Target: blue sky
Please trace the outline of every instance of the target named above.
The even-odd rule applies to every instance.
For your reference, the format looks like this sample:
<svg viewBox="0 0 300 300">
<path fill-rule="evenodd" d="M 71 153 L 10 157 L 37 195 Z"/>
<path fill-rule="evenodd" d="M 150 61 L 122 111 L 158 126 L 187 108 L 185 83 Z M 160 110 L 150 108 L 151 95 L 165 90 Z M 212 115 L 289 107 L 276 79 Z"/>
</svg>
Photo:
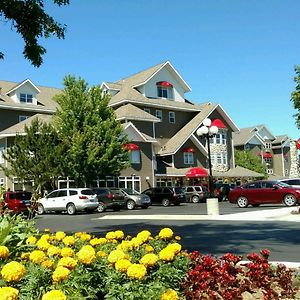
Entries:
<svg viewBox="0 0 300 300">
<path fill-rule="evenodd" d="M 65 7 L 54 6 L 47 0 L 46 10 L 58 21 L 67 25 L 66 40 L 53 38 L 40 41 L 47 49 L 43 65 L 39 68 L 34 67 L 22 57 L 23 41 L 16 33 L 12 32 L 10 24 L 0 23 L 1 51 L 5 53 L 5 60 L 0 61 L 0 79 L 19 82 L 29 77 L 37 85 L 63 87 L 63 77 L 68 74 L 84 78 L 90 85 L 99 84 L 105 81 L 114 81 L 140 71 L 164 61 L 169 60 L 193 90 L 185 98 L 198 103 L 209 101 L 220 103 L 239 128 L 263 124 L 275 135 L 287 134 L 297 140 L 300 136 L 299 129 L 296 128 L 293 116 L 296 112 L 293 108 L 290 96 L 295 87 L 294 79 L 294 65 L 300 65 L 300 24 L 299 20 L 300 2 L 296 0 L 185 0 L 112 0 L 108 1 L 96 0 L 70 0 L 70 5 Z"/>
</svg>

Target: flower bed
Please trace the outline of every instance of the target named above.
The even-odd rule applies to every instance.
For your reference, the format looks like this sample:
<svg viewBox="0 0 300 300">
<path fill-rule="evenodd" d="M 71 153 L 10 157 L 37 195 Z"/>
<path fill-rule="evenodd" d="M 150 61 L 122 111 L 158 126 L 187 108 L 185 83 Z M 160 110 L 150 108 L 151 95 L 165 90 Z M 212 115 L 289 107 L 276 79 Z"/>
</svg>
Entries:
<svg viewBox="0 0 300 300">
<path fill-rule="evenodd" d="M 246 299 L 250 296 L 254 299 L 299 299 L 299 286 L 296 286 L 296 275 L 284 266 L 271 267 L 268 261 L 269 252 L 265 249 L 259 254 L 248 254 L 249 263 L 243 265 L 239 264 L 242 258 L 231 254 L 226 254 L 220 258 L 200 254 L 199 252 L 188 253 L 181 248 L 179 236 L 175 236 L 171 228 L 163 228 L 155 235 L 145 229 L 134 236 L 126 236 L 122 230 L 112 231 L 97 237 L 81 231 L 71 235 L 61 232 L 38 232 L 34 227 L 33 221 L 27 221 L 19 217 L 12 217 L 8 216 L 0 221 L 0 300 L 19 300 L 39 299 L 45 300 L 82 299 L 151 299 L 155 300 L 198 299 Z"/>
</svg>

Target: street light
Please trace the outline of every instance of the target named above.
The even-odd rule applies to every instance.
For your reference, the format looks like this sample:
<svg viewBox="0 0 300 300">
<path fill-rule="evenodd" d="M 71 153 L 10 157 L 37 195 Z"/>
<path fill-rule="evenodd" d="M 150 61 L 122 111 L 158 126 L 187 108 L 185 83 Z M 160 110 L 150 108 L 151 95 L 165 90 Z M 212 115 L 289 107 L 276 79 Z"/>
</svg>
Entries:
<svg viewBox="0 0 300 300">
<path fill-rule="evenodd" d="M 218 133 L 218 127 L 213 125 L 212 127 L 211 125 L 212 121 L 208 118 L 204 119 L 200 128 L 196 132 L 198 136 L 202 137 L 202 136 L 206 138 L 207 142 L 208 153 L 209 173 L 209 186 L 210 196 L 213 197 L 214 197 L 214 189 L 212 171 L 211 157 L 210 146 L 210 137 L 211 137 Z"/>
</svg>

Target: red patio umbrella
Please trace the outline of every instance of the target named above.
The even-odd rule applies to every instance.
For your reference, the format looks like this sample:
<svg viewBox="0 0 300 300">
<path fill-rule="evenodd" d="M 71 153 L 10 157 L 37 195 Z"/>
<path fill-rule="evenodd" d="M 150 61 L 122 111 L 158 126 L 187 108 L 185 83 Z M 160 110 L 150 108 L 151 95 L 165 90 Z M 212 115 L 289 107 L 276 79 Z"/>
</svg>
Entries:
<svg viewBox="0 0 300 300">
<path fill-rule="evenodd" d="M 203 177 L 208 177 L 209 175 L 206 169 L 205 169 L 201 167 L 194 167 L 192 168 L 186 173 L 186 177 L 190 178 Z"/>
</svg>

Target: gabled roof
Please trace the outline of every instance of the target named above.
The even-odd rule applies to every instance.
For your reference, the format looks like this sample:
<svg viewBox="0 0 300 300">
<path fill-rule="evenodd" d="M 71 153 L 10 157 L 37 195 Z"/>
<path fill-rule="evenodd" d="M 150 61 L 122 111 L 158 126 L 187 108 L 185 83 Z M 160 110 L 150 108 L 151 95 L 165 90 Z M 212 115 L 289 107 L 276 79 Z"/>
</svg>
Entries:
<svg viewBox="0 0 300 300">
<path fill-rule="evenodd" d="M 30 80 L 31 79 L 27 79 L 21 82 L 22 83 L 17 84 L 8 91 L 6 93 L 7 95 L 19 88 L 23 85 L 27 83 L 31 83 L 30 84 L 37 92 L 38 94 L 40 91 L 37 86 L 33 84 Z"/>
<path fill-rule="evenodd" d="M 157 140 L 154 138 L 146 134 L 141 132 L 132 122 L 129 122 L 122 124 L 123 128 L 124 128 L 125 132 L 130 128 L 140 137 L 140 140 L 132 140 L 135 141 L 140 141 L 153 143 L 157 143 Z"/>
<path fill-rule="evenodd" d="M 117 83 L 123 85 L 125 84 L 130 86 L 133 88 L 140 86 L 145 84 L 162 69 L 165 67 L 169 69 L 168 70 L 174 74 L 174 75 L 182 85 L 185 88 L 183 89 L 187 92 L 192 90 L 191 89 L 171 64 L 168 60 L 159 64 L 130 76 L 124 78 L 118 81 Z"/>
<path fill-rule="evenodd" d="M 16 103 L 12 98 L 7 95 L 8 92 L 10 92 L 20 85 L 15 83 L 16 82 L 2 81 L 0 79 L 0 87 L 1 91 L 0 96 L 0 108 L 4 109 L 17 110 L 24 110 L 40 112 L 39 111 L 45 112 L 54 113 L 58 105 L 56 101 L 53 100 L 53 97 L 61 92 L 61 90 L 54 88 L 49 87 L 37 86 L 40 92 L 37 95 L 37 100 L 38 104 L 36 105 L 32 104 L 28 104 Z"/>
<path fill-rule="evenodd" d="M 101 87 L 105 86 L 105 87 L 109 89 L 118 91 L 120 90 L 122 86 L 120 84 L 109 82 L 103 82 Z"/>
<path fill-rule="evenodd" d="M 272 142 L 272 149 L 277 149 L 285 147 L 291 140 L 287 135 L 282 135 L 278 136 L 275 136 L 275 140 L 273 141 Z"/>
<path fill-rule="evenodd" d="M 121 106 L 115 110 L 115 114 L 116 114 L 118 120 L 135 120 L 153 122 L 160 122 L 160 119 L 154 116 L 135 106 L 129 103 L 125 105 Z"/>
<path fill-rule="evenodd" d="M 238 132 L 234 132 L 233 134 L 233 138 L 234 146 L 240 146 L 245 145 L 254 137 L 255 137 L 260 141 L 263 146 L 264 142 L 261 138 L 257 133 L 258 130 L 256 126 L 253 127 L 243 128 Z"/>
<path fill-rule="evenodd" d="M 48 124 L 49 123 L 51 123 L 53 119 L 53 117 L 52 115 L 42 114 L 37 114 L 35 115 L 30 117 L 25 120 L 14 125 L 0 132 L 0 139 L 6 137 L 12 136 L 16 136 L 18 134 L 24 134 L 25 132 L 25 126 L 30 126 L 34 119 L 38 118 L 40 120 Z"/>
</svg>

